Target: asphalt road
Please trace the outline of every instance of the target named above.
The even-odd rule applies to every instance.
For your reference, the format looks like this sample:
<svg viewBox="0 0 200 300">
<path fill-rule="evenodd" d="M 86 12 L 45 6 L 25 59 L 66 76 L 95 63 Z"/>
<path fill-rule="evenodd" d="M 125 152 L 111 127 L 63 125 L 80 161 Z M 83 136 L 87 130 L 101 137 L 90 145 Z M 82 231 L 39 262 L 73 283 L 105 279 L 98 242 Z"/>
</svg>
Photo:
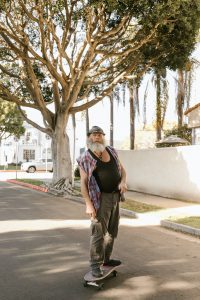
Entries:
<svg viewBox="0 0 200 300">
<path fill-rule="evenodd" d="M 114 257 L 121 259 L 124 264 L 119 267 L 118 277 L 106 279 L 103 291 L 98 291 L 93 287 L 82 287 L 82 277 L 88 270 L 89 222 L 86 217 L 83 205 L 66 199 L 54 197 L 44 193 L 34 191 L 5 182 L 0 182 L 0 300 L 76 300 L 93 299 L 97 300 L 126 299 L 135 300 L 146 299 L 177 300 L 200 299 L 200 250 L 200 240 L 183 234 L 174 232 L 155 226 L 138 226 L 135 219 L 121 218 L 119 236 L 115 244 Z"/>
</svg>

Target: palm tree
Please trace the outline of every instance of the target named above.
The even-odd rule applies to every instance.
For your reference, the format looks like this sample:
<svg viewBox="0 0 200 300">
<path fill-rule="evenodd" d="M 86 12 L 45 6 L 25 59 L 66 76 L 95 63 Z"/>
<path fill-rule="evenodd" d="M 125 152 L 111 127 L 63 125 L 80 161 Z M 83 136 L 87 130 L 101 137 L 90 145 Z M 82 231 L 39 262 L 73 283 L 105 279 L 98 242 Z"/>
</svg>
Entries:
<svg viewBox="0 0 200 300">
<path fill-rule="evenodd" d="M 129 92 L 130 98 L 129 97 L 130 111 L 130 150 L 133 150 L 135 147 L 135 128 L 136 110 L 137 110 L 139 114 L 139 84 L 137 84 L 135 80 L 129 80 L 128 83 Z"/>
<path fill-rule="evenodd" d="M 110 145 L 113 146 L 114 146 L 114 101 L 116 100 L 118 104 L 119 104 L 121 100 L 120 95 L 120 86 L 116 86 L 113 90 L 109 97 L 110 103 Z"/>
<path fill-rule="evenodd" d="M 183 69 L 177 69 L 178 77 L 176 80 L 178 87 L 177 97 L 176 102 L 177 111 L 178 119 L 178 128 L 180 128 L 184 125 L 183 122 L 184 109 L 188 109 L 190 105 L 191 92 L 192 86 L 193 73 L 194 73 L 196 67 L 200 65 L 199 61 L 193 58 L 189 60 L 188 60 Z"/>
<path fill-rule="evenodd" d="M 183 112 L 185 101 L 185 86 L 184 73 L 183 69 L 179 69 L 177 70 L 178 74 L 178 87 L 177 102 L 177 106 L 178 124 L 178 128 L 181 128 L 183 125 Z"/>
<path fill-rule="evenodd" d="M 110 146 L 114 146 L 114 138 L 113 140 L 114 136 L 114 97 L 113 93 L 112 93 L 109 98 L 110 100 Z"/>
<path fill-rule="evenodd" d="M 158 69 L 154 71 L 153 81 L 155 85 L 156 89 L 156 139 L 157 141 L 161 139 L 162 135 L 162 131 L 164 124 L 165 117 L 168 103 L 168 85 L 166 77 L 166 69 L 160 70 L 159 71 Z"/>
</svg>

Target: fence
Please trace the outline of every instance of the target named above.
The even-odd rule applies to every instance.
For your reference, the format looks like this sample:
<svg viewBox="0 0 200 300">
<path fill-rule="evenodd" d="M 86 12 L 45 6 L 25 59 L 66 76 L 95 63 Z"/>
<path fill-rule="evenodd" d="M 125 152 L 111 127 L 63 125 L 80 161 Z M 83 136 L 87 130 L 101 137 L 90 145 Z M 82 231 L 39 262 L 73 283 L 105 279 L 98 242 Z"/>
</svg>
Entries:
<svg viewBox="0 0 200 300">
<path fill-rule="evenodd" d="M 138 150 L 120 150 L 118 151 L 121 161 L 127 172 L 127 178 L 128 188 L 131 190 L 167 197 L 178 199 L 196 201 L 200 202 L 200 146 L 187 146 Z"/>
</svg>

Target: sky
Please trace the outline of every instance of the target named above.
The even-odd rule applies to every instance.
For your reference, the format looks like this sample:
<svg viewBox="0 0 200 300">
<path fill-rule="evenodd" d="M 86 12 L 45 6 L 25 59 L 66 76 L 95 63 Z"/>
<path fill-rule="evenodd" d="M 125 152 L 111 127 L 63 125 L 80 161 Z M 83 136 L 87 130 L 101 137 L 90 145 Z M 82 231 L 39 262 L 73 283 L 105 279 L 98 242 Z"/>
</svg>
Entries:
<svg viewBox="0 0 200 300">
<path fill-rule="evenodd" d="M 114 111 L 114 139 L 121 141 L 129 137 L 129 120 L 130 122 L 129 113 L 129 106 L 127 101 L 127 105 L 120 104 L 114 103 L 115 108 Z M 110 100 L 106 99 L 89 109 L 90 127 L 97 125 L 103 128 L 109 140 L 110 114 L 110 106 L 109 101 Z M 140 118 L 137 118 L 137 128 L 141 127 L 142 121 L 142 108 L 145 90 L 147 82 L 149 81 L 148 89 L 147 104 L 148 108 L 147 119 L 148 124 L 151 124 L 155 117 L 155 101 L 156 97 L 155 93 L 155 89 L 152 84 L 152 75 L 146 75 L 142 83 L 139 93 L 141 115 Z M 168 108 L 166 114 L 166 119 L 170 122 L 176 121 L 176 110 L 175 103 L 177 88 L 175 81 L 176 73 L 169 70 L 167 78 L 169 82 L 169 101 Z M 200 102 L 200 67 L 195 70 L 194 79 L 192 87 L 191 100 L 191 107 L 195 104 Z M 84 145 L 85 140 L 85 121 L 81 119 L 81 114 L 77 114 L 77 133 L 83 132 L 83 135 L 78 134 L 78 144 Z M 200 45 L 193 53 L 192 57 L 197 58 L 200 62 Z M 72 130 L 70 125 L 70 130 Z"/>
<path fill-rule="evenodd" d="M 114 140 L 122 141 L 128 138 L 129 134 L 129 106 L 127 101 L 127 105 L 120 104 L 114 103 Z M 110 116 L 110 106 L 108 98 L 106 98 L 101 102 L 89 109 L 90 128 L 94 125 L 102 127 L 105 133 L 108 140 L 109 140 Z M 140 118 L 137 118 L 136 126 L 137 128 L 141 127 L 142 117 L 142 107 L 146 85 L 149 80 L 148 90 L 147 103 L 148 110 L 147 117 L 147 123 L 150 125 L 155 118 L 155 89 L 153 86 L 151 81 L 152 75 L 146 75 L 143 81 L 139 90 L 139 94 L 141 114 Z M 176 120 L 175 104 L 176 92 L 177 88 L 175 82 L 176 73 L 170 71 L 167 76 L 169 83 L 169 103 L 166 115 L 166 120 L 171 122 Z M 81 113 L 76 113 L 76 148 L 78 149 L 85 146 L 85 121 Z M 191 106 L 195 105 L 195 104 L 200 102 L 200 66 L 195 71 L 195 73 L 192 87 L 191 102 Z M 37 117 L 38 124 L 42 124 L 42 118 L 40 113 L 31 109 L 27 109 L 27 115 L 35 121 Z M 71 141 L 73 140 L 73 132 L 71 120 L 70 119 L 67 130 Z M 192 56 L 193 57 L 200 61 L 200 44 L 193 53 Z"/>
</svg>

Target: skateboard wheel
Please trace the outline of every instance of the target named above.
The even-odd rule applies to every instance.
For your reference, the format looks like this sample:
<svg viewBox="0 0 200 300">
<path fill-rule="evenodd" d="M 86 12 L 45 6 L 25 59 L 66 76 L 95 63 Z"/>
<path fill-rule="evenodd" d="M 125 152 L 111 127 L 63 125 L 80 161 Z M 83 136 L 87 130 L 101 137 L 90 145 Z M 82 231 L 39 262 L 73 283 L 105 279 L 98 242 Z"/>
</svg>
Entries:
<svg viewBox="0 0 200 300">
<path fill-rule="evenodd" d="M 83 286 L 86 287 L 88 286 L 87 281 L 84 280 L 83 282 Z"/>
<path fill-rule="evenodd" d="M 99 284 L 98 290 L 102 290 L 104 285 L 102 282 L 101 284 Z"/>
<path fill-rule="evenodd" d="M 115 269 L 113 272 L 113 277 L 116 277 L 117 275 L 117 271 Z"/>
</svg>

